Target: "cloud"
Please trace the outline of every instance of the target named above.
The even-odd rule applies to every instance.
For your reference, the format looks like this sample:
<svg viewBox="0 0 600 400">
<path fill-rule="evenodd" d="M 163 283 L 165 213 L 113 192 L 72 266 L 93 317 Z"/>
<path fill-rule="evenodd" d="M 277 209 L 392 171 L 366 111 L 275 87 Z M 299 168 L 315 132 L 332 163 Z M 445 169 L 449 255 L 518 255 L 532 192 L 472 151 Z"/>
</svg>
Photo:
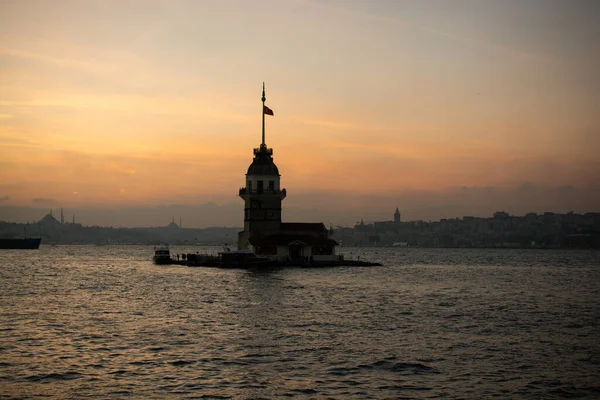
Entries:
<svg viewBox="0 0 600 400">
<path fill-rule="evenodd" d="M 348 8 L 334 4 L 329 4 L 311 0 L 305 0 L 306 3 L 316 7 L 338 11 L 361 18 L 403 26 L 444 37 L 459 42 L 478 45 L 531 60 L 540 61 L 549 61 L 548 59 L 539 54 L 534 53 L 512 48 L 506 45 L 499 43 L 484 40 L 480 38 L 469 37 L 451 32 L 438 29 L 427 25 L 421 24 L 391 16 L 384 16 L 358 10 Z"/>
<path fill-rule="evenodd" d="M 12 57 L 30 59 L 63 66 L 78 68 L 94 71 L 100 71 L 98 64 L 75 59 L 67 57 L 57 57 L 40 53 L 31 52 L 9 48 L 0 48 L 0 55 L 8 56 Z"/>
<path fill-rule="evenodd" d="M 76 110 L 108 111 L 112 112 L 116 111 L 128 113 L 137 113 L 166 116 L 192 117 L 220 121 L 224 120 L 241 123 L 255 120 L 251 113 L 235 112 L 228 110 L 224 100 L 220 103 L 216 101 L 210 102 L 200 96 L 177 97 L 173 96 L 154 97 L 137 94 L 101 94 L 96 92 L 91 94 L 79 93 L 65 93 L 57 92 L 50 95 L 44 94 L 33 100 L 0 100 L 0 107 L 29 108 L 42 108 Z"/>
<path fill-rule="evenodd" d="M 291 116 L 289 120 L 294 121 L 310 125 L 314 125 L 332 128 L 357 128 L 350 123 L 344 121 L 330 120 L 322 120 L 306 118 L 298 116 Z"/>
<path fill-rule="evenodd" d="M 8 201 L 10 198 L 10 197 L 6 195 L 4 196 L 0 196 L 0 202 Z"/>
<path fill-rule="evenodd" d="M 32 203 L 37 204 L 35 205 L 49 206 L 56 205 L 57 203 L 57 201 L 53 199 L 48 199 L 41 197 L 40 198 L 36 198 L 32 199 Z"/>
<path fill-rule="evenodd" d="M 12 137 L 0 137 L 0 146 L 9 147 L 39 147 L 42 145 L 41 144 L 30 140 Z"/>
</svg>

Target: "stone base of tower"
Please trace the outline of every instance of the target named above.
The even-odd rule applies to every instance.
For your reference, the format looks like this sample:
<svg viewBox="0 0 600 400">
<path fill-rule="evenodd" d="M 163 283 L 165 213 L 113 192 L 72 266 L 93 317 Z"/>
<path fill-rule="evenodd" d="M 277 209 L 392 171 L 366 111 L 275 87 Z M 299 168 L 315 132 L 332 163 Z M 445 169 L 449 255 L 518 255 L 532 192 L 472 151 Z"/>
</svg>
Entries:
<svg viewBox="0 0 600 400">
<path fill-rule="evenodd" d="M 249 232 L 245 231 L 242 231 L 238 232 L 238 235 L 237 250 L 248 250 L 249 248 Z"/>
</svg>

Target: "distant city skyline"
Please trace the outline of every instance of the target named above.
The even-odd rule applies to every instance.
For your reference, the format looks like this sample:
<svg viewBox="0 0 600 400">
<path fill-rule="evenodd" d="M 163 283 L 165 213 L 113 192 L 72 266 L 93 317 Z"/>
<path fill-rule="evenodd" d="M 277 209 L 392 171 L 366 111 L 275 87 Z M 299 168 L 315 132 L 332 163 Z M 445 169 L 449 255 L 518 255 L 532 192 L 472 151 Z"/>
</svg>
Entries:
<svg viewBox="0 0 600 400">
<path fill-rule="evenodd" d="M 437 221 L 443 219 L 470 217 L 489 217 L 498 211 L 506 212 L 511 215 L 522 216 L 532 212 L 539 214 L 550 212 L 561 214 L 572 212 L 583 214 L 590 212 L 599 212 L 597 207 L 587 203 L 588 199 L 575 189 L 567 187 L 549 190 L 544 190 L 531 186 L 524 186 L 512 192 L 501 192 L 494 188 L 474 189 L 464 188 L 442 196 L 425 193 L 420 197 L 404 197 L 399 200 L 408 208 L 399 207 L 402 221 Z M 226 227 L 241 227 L 243 223 L 243 205 L 236 203 L 217 204 L 213 202 L 188 205 L 184 204 L 131 206 L 107 208 L 61 208 L 55 204 L 51 207 L 41 208 L 14 206 L 0 206 L 0 221 L 23 223 L 38 221 L 52 209 L 57 220 L 63 209 L 65 222 L 72 222 L 74 215 L 76 222 L 89 226 L 142 227 L 166 226 L 173 221 L 187 228 Z M 366 223 L 393 220 L 395 208 L 383 208 L 388 200 L 384 197 L 379 198 L 365 197 L 356 199 L 353 210 L 340 210 L 330 206 L 319 206 L 318 201 L 319 197 L 314 193 L 315 202 L 310 204 L 310 208 L 301 208 L 296 205 L 304 203 L 301 195 L 292 206 L 283 207 L 283 221 L 307 222 L 317 219 L 322 221 L 328 226 L 352 226 L 362 220 Z M 541 208 L 531 208 L 524 205 L 524 198 L 534 198 Z M 491 195 L 498 200 L 484 203 L 480 198 Z M 328 197 L 333 205 L 337 199 L 334 194 Z M 565 203 L 579 205 L 570 209 Z"/>
<path fill-rule="evenodd" d="M 0 11 L 0 221 L 38 213 L 26 208 L 74 210 L 84 224 L 98 224 L 109 219 L 114 226 L 135 226 L 146 217 L 149 225 L 171 222 L 170 207 L 188 209 L 181 217 L 193 227 L 214 226 L 213 219 L 220 218 L 221 226 L 241 226 L 244 204 L 236 197 L 253 152 L 261 140 L 261 85 L 266 80 L 267 104 L 276 114 L 267 121 L 266 138 L 288 193 L 283 212 L 284 220 L 316 220 L 341 225 L 390 217 L 397 206 L 406 220 L 434 220 L 468 215 L 487 216 L 498 210 L 520 215 L 530 212 L 594 212 L 600 203 L 600 118 L 594 104 L 600 104 L 600 27 L 596 20 L 600 10 L 598 1 L 400 1 L 178 1 L 27 0 L 2 2 Z"/>
<path fill-rule="evenodd" d="M 401 221 L 401 214 L 396 210 L 393 220 L 382 218 L 378 221 L 357 221 L 349 226 L 330 225 L 331 229 L 322 223 L 292 223 L 278 222 L 281 231 L 264 240 L 288 240 L 290 234 L 280 232 L 301 231 L 304 238 L 309 237 L 311 229 L 326 235 L 315 255 L 330 255 L 326 245 L 332 245 L 331 239 L 345 246 L 439 247 L 512 248 L 556 249 L 565 248 L 600 248 L 600 212 L 592 213 L 528 213 L 524 215 L 513 215 L 502 211 L 486 216 L 468 216 L 430 221 Z M 4 238 L 16 238 L 22 236 L 24 231 L 29 237 L 40 237 L 45 244 L 150 244 L 167 243 L 177 245 L 202 245 L 231 244 L 244 239 L 247 226 L 211 226 L 204 228 L 182 228 L 181 222 L 177 224 L 173 215 L 170 223 L 165 226 L 163 222 L 149 226 L 124 227 L 111 224 L 111 218 L 120 217 L 116 210 L 99 224 L 89 225 L 64 221 L 64 209 L 60 209 L 60 222 L 52 210 L 39 220 L 24 224 L 0 221 L 0 236 Z M 223 223 L 220 207 L 212 204 L 213 217 L 219 223 Z M 249 237 L 249 247 L 258 243 L 256 237 Z M 149 210 L 141 210 L 147 219 Z M 273 252 L 272 248 L 266 247 L 264 252 Z M 245 207 L 245 214 L 252 213 Z M 173 207 L 167 211 L 179 211 Z M 253 195 L 261 194 L 254 190 Z"/>
</svg>

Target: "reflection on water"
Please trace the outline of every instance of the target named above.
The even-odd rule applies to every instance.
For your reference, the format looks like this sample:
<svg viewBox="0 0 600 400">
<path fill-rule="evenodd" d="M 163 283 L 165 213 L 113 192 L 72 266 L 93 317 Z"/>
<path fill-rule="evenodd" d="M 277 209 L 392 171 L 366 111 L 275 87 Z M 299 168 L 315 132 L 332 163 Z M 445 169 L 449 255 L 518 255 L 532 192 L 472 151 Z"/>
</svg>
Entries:
<svg viewBox="0 0 600 400">
<path fill-rule="evenodd" d="M 600 397 L 599 376 L 600 252 L 424 249 L 348 249 L 345 254 L 384 263 L 383 267 L 364 268 L 284 269 L 253 271 L 151 265 L 152 247 L 43 246 L 39 251 L 0 251 L 0 394 L 10 397 L 101 398 L 233 398 L 270 398 L 286 396 L 305 398 L 485 398 L 494 396 L 504 398 Z M 182 248 L 173 253 L 193 250 Z"/>
</svg>

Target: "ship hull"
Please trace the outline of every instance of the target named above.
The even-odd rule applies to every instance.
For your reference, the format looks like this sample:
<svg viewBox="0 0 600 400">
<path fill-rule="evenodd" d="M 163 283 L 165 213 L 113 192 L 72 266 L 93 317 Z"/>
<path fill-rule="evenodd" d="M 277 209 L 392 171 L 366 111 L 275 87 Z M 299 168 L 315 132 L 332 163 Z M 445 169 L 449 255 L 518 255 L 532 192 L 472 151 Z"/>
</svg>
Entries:
<svg viewBox="0 0 600 400">
<path fill-rule="evenodd" d="M 5 238 L 0 238 L 0 249 L 38 249 L 41 242 L 41 238 L 25 238 L 21 239 Z"/>
</svg>

